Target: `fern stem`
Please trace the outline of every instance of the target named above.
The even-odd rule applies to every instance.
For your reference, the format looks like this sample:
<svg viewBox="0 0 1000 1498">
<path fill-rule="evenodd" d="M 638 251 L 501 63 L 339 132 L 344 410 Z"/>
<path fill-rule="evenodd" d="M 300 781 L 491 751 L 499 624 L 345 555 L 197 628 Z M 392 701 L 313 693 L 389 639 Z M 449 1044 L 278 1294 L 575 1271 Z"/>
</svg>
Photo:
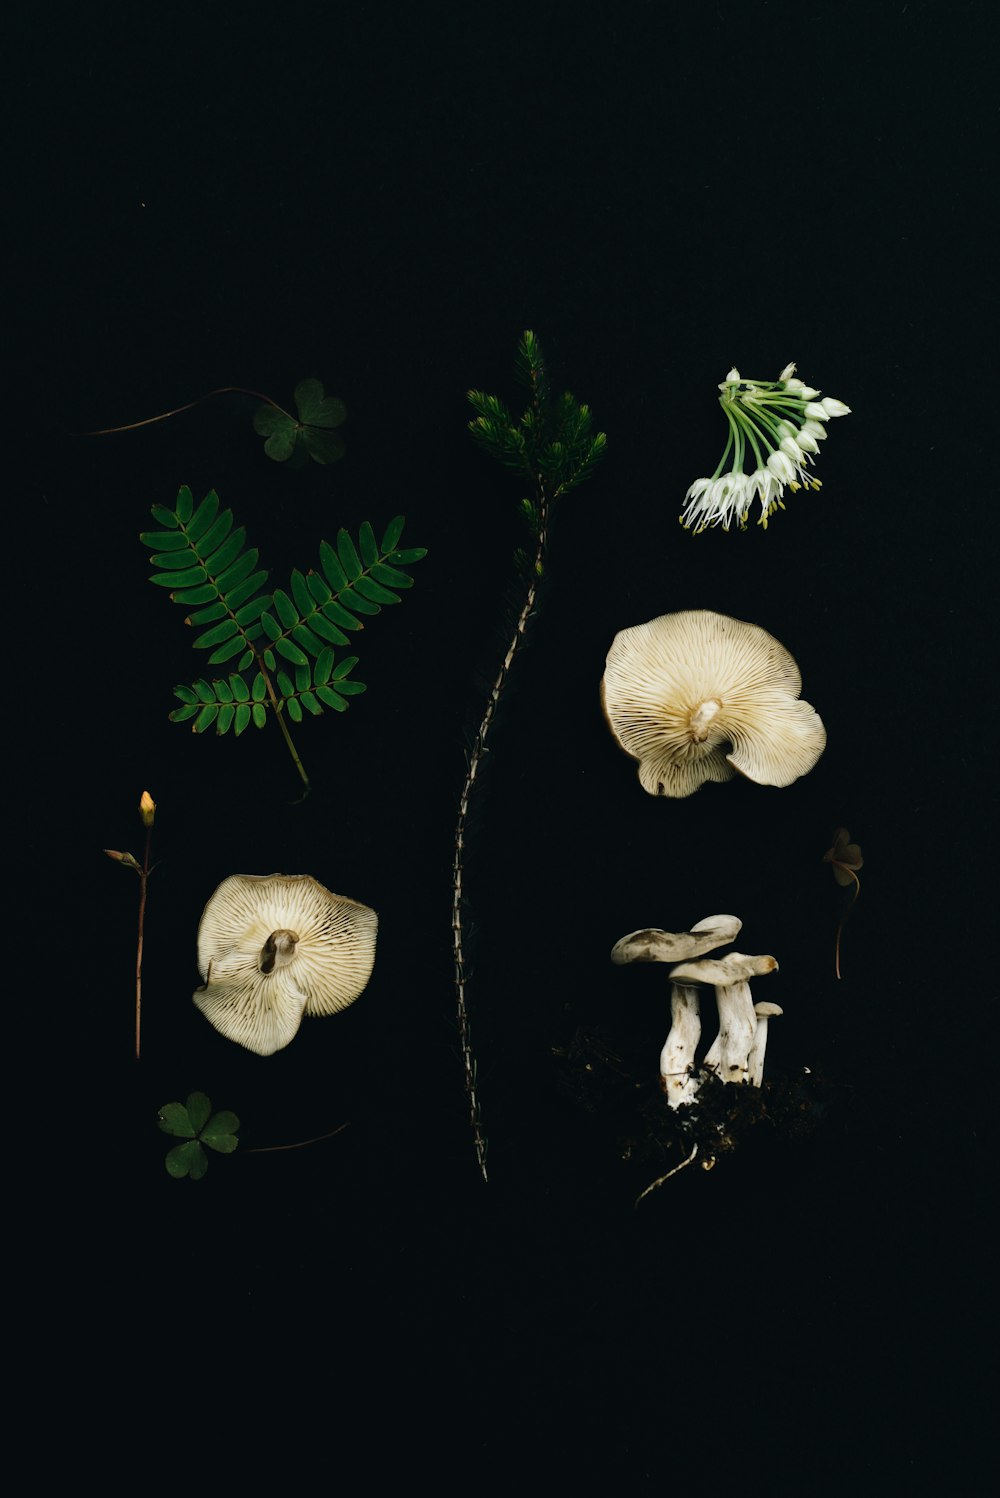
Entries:
<svg viewBox="0 0 1000 1498">
<path fill-rule="evenodd" d="M 518 650 L 525 637 L 531 615 L 535 607 L 540 580 L 543 574 L 547 539 L 548 497 L 539 481 L 536 485 L 535 531 L 537 543 L 526 593 L 511 639 L 493 682 L 488 699 L 468 756 L 467 770 L 459 801 L 459 813 L 455 829 L 452 886 L 452 932 L 457 1021 L 469 1115 L 478 1167 L 484 1183 L 488 1178 L 486 1165 L 487 1141 L 483 1131 L 477 1086 L 477 1069 L 472 1043 L 467 1001 L 468 975 L 464 949 L 463 906 L 463 864 L 466 830 L 473 791 L 487 748 L 487 739 Z"/>
<path fill-rule="evenodd" d="M 294 744 L 270 676 L 262 659 L 258 653 L 257 660 L 258 667 L 265 682 L 272 708 L 288 749 L 304 786 L 303 794 L 300 800 L 304 800 L 311 790 L 311 784 Z"/>
</svg>

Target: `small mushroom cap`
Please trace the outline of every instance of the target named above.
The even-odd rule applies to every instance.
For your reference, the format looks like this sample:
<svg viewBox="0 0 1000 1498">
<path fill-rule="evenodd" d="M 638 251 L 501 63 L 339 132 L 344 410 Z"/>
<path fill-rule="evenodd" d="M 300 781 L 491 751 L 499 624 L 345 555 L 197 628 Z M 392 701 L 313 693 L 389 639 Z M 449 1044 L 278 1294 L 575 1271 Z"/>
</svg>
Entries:
<svg viewBox="0 0 1000 1498">
<path fill-rule="evenodd" d="M 762 1002 L 754 1004 L 754 1011 L 758 1019 L 766 1019 L 783 1015 L 783 1009 L 779 1006 L 775 1004 L 767 1002 Z"/>
<path fill-rule="evenodd" d="M 784 646 L 760 626 L 707 610 L 671 613 L 617 633 L 608 654 L 602 685 L 602 702 L 609 725 L 620 746 L 639 763 L 639 781 L 649 794 L 686 798 L 706 782 L 732 779 L 734 769 L 757 783 L 785 787 L 812 769 L 826 744 L 825 728 L 812 706 L 800 700 L 801 678 L 796 662 Z"/>
<path fill-rule="evenodd" d="M 636 931 L 620 939 L 612 949 L 611 961 L 618 965 L 636 962 L 667 962 L 697 957 L 735 939 L 743 923 L 733 915 L 715 915 L 700 921 L 687 932 L 673 933 L 656 928 L 647 928 Z"/>
<path fill-rule="evenodd" d="M 710 984 L 716 987 L 727 987 L 777 970 L 778 964 L 773 956 L 750 956 L 733 951 L 720 959 L 706 959 L 683 963 L 672 969 L 669 975 L 673 981 Z"/>
<path fill-rule="evenodd" d="M 288 1044 L 297 1031 L 303 1014 L 329 1015 L 350 1005 L 366 987 L 374 964 L 378 917 L 369 907 L 332 893 L 308 875 L 233 875 L 220 884 L 205 907 L 198 930 L 198 966 L 204 985 L 193 994 L 195 1004 L 222 1034 L 259 1054 L 268 1055 Z M 281 958 L 275 961 L 276 944 Z"/>
</svg>

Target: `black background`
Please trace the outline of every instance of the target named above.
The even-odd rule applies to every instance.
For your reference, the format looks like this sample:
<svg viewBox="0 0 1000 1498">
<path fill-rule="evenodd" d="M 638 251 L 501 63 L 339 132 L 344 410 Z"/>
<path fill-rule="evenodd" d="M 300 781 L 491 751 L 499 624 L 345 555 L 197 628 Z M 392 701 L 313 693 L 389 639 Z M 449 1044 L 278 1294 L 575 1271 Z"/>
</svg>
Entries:
<svg viewBox="0 0 1000 1498">
<path fill-rule="evenodd" d="M 18 991 L 19 1072 L 40 1123 L 25 1151 L 32 1265 L 45 1266 L 49 1290 L 32 1303 L 43 1380 L 110 1475 L 146 1430 L 157 1467 L 282 1482 L 431 1482 L 447 1491 L 540 1480 L 632 1492 L 923 1493 L 943 1471 L 960 1491 L 980 1491 L 984 1151 L 992 974 L 988 922 L 993 549 L 985 180 L 990 173 L 987 5 L 700 6 L 354 6 L 344 12 L 98 8 L 60 24 L 22 23 L 10 39 L 8 328 L 12 329 L 9 789 L 32 871 Z M 183 484 L 220 491 L 279 583 L 338 530 L 407 514 L 404 543 L 429 549 L 401 606 L 372 622 L 357 647 L 368 695 L 295 734 L 315 787 L 304 804 L 278 733 L 198 737 L 167 721 L 172 686 L 199 673 L 179 611 L 151 586 L 138 533 Z M 779 957 L 769 1075 L 821 1074 L 832 1100 L 807 1141 L 762 1131 L 711 1171 L 687 1170 L 634 1210 L 651 1172 L 623 1159 L 615 1107 L 580 1108 L 556 1053 L 584 1032 L 655 1067 L 667 1009 L 662 973 L 610 966 L 612 943 L 640 925 L 680 929 L 718 909 L 743 917 L 742 948 Z M 830 741 L 814 772 L 781 792 L 739 781 L 675 802 L 647 798 L 602 721 L 597 686 L 616 630 L 691 606 L 759 622 L 793 651 Z M 494 737 L 466 867 L 474 945 L 470 999 L 491 1172 L 479 1181 L 465 1115 L 451 985 L 449 865 L 466 736 L 499 653 L 520 494 L 465 435 L 472 385 L 510 399 L 516 339 L 527 326 L 541 337 L 554 383 L 589 403 L 610 444 L 604 464 L 558 511 L 544 599 Z M 379 960 L 362 1000 L 264 1061 L 217 1037 L 190 1002 L 203 903 L 228 873 L 302 872 L 379 910 Z M 822 447 L 822 495 L 794 497 L 766 531 L 691 537 L 676 524 L 685 488 L 716 464 L 726 434 L 715 387 L 730 366 L 767 379 L 794 358 L 804 379 L 853 407 Z M 238 395 L 116 437 L 73 434 L 139 420 L 225 385 L 251 386 L 284 403 L 307 374 L 347 402 L 346 459 L 297 473 L 267 461 Z M 156 1108 L 198 1087 L 242 1117 L 241 1150 L 195 1183 L 167 1178 Z M 99 850 L 141 847 L 136 801 L 146 787 L 158 802 L 144 969 L 144 1060 L 130 1059 L 136 881 Z M 863 845 L 862 895 L 843 936 L 843 981 L 833 977 L 833 938 L 843 899 L 821 857 L 839 824 Z M 254 1156 L 249 1148 L 311 1138 L 347 1123 L 332 1141 Z"/>
</svg>

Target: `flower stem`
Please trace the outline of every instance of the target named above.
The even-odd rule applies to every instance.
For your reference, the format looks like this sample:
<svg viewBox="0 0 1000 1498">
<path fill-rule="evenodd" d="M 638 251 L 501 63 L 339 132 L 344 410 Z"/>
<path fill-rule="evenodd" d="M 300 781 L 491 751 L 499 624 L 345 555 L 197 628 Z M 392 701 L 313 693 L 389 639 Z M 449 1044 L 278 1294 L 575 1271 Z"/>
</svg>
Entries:
<svg viewBox="0 0 1000 1498">
<path fill-rule="evenodd" d="M 854 906 L 860 892 L 860 882 L 855 871 L 842 862 L 833 860 L 833 865 L 849 875 L 855 886 L 849 903 L 837 926 L 835 948 L 835 973 L 838 980 L 842 978 L 840 967 L 840 948 L 841 934 L 845 923 Z"/>
<path fill-rule="evenodd" d="M 146 829 L 144 852 L 142 865 L 138 870 L 140 885 L 140 897 L 139 901 L 136 968 L 135 1041 L 135 1052 L 136 1060 L 140 1060 L 141 1038 L 142 960 L 143 956 L 144 924 L 148 882 L 150 871 L 150 860 L 152 829 L 152 823 Z"/>
</svg>

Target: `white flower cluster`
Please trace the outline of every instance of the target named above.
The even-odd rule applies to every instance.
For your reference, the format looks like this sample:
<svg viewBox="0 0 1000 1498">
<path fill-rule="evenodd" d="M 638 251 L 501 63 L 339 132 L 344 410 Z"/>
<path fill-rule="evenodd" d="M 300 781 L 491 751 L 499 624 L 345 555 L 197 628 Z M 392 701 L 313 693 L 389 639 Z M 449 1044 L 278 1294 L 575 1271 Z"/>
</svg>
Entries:
<svg viewBox="0 0 1000 1498">
<path fill-rule="evenodd" d="M 715 525 L 727 530 L 734 521 L 743 529 L 755 497 L 761 504 L 759 523 L 765 527 L 776 508 L 784 508 L 781 497 L 786 485 L 795 493 L 801 488 L 819 490 L 821 483 L 806 471 L 827 434 L 823 421 L 850 413 L 850 407 L 831 397 L 819 399 L 821 393 L 794 377 L 795 363 L 787 365 L 776 382 L 744 380 L 734 367 L 720 386 L 720 402 L 730 426 L 726 449 L 713 477 L 697 479 L 688 489 L 681 524 L 697 533 Z M 748 459 L 753 462 L 753 472 L 743 471 Z"/>
</svg>

